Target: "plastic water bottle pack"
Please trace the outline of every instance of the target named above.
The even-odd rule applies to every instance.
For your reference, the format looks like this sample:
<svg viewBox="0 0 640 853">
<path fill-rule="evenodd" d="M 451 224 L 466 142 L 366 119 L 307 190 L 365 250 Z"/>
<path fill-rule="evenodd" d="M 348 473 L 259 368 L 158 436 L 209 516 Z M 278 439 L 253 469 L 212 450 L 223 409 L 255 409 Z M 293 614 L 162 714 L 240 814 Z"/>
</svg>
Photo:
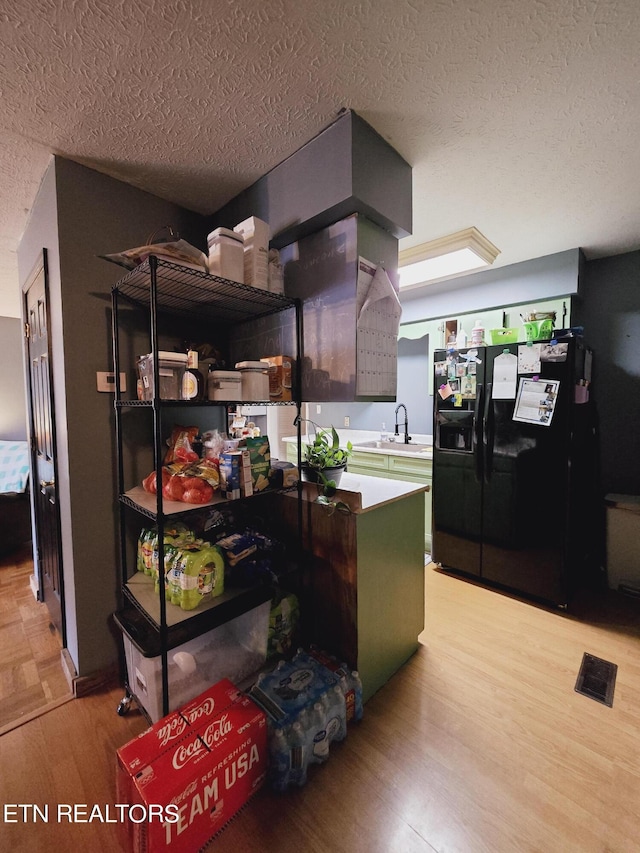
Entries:
<svg viewBox="0 0 640 853">
<path fill-rule="evenodd" d="M 285 791 L 290 785 L 300 786 L 305 785 L 309 764 L 323 763 L 328 759 L 330 743 L 345 739 L 347 732 L 347 702 L 345 698 L 345 689 L 351 694 L 357 694 L 358 720 L 362 715 L 362 692 L 358 676 L 340 666 L 334 673 L 314 656 L 300 649 L 291 662 L 281 661 L 272 673 L 262 673 L 250 691 L 251 697 L 265 710 L 269 718 L 269 745 L 270 759 L 269 778 L 275 791 Z"/>
</svg>

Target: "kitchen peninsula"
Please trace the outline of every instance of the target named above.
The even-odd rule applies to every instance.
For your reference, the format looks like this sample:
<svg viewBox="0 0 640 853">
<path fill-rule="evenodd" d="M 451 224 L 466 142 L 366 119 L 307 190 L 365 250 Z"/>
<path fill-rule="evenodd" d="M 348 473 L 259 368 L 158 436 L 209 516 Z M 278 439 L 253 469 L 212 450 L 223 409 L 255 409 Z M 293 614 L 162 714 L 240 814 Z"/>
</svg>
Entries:
<svg viewBox="0 0 640 853">
<path fill-rule="evenodd" d="M 378 431 L 340 429 L 339 433 L 341 442 L 352 441 L 353 451 L 349 459 L 347 468 L 348 472 L 376 477 L 423 484 L 428 486 L 424 493 L 424 528 L 425 532 L 424 549 L 427 553 L 431 553 L 432 545 L 432 436 L 413 434 L 412 441 L 406 444 L 400 439 L 389 435 L 389 440 L 383 441 Z M 283 438 L 286 448 L 287 460 L 297 464 L 297 444 L 294 436 Z M 309 441 L 309 436 L 303 436 L 303 445 Z"/>
<path fill-rule="evenodd" d="M 424 626 L 424 495 L 429 486 L 345 472 L 334 500 L 348 504 L 350 512 L 333 511 L 314 501 L 318 494 L 316 485 L 304 484 L 303 541 L 305 550 L 311 554 L 311 564 L 305 572 L 305 586 L 302 605 L 307 608 L 306 621 L 311 639 L 359 671 L 363 685 L 363 695 L 365 702 L 402 666 L 418 647 L 418 637 Z M 294 499 L 283 495 L 283 513 L 293 528 L 296 503 Z"/>
</svg>

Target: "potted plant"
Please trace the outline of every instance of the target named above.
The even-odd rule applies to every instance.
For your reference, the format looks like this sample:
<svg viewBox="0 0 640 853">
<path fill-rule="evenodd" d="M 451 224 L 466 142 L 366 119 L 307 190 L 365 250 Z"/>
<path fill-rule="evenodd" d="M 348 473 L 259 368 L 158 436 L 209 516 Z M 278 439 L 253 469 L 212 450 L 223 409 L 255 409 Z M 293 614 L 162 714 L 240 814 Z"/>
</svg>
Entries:
<svg viewBox="0 0 640 853">
<path fill-rule="evenodd" d="M 315 431 L 312 441 L 302 447 L 301 477 L 303 481 L 317 484 L 318 494 L 315 502 L 327 507 L 330 515 L 335 511 L 347 514 L 351 512 L 350 507 L 345 502 L 334 499 L 341 476 L 346 467 L 348 459 L 352 452 L 352 445 L 349 440 L 344 447 L 340 447 L 339 435 L 332 425 L 329 431 L 319 427 L 309 420 Z"/>
<path fill-rule="evenodd" d="M 310 421 L 315 430 L 313 440 L 302 447 L 302 465 L 301 476 L 304 481 L 322 484 L 327 489 L 333 489 L 333 494 L 338 485 L 342 474 L 346 467 L 348 459 L 352 452 L 352 443 L 348 440 L 345 446 L 341 448 L 338 433 L 332 425 L 329 431 L 321 428 Z"/>
</svg>

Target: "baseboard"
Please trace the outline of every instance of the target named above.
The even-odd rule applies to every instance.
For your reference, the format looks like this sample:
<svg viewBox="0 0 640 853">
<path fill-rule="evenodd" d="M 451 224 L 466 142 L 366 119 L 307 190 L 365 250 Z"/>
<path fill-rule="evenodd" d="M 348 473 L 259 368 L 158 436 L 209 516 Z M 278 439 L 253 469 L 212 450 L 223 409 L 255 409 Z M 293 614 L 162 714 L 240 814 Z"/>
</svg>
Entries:
<svg viewBox="0 0 640 853">
<path fill-rule="evenodd" d="M 29 579 L 30 587 L 35 600 L 38 601 L 39 599 L 39 588 L 38 579 L 34 572 L 32 573 Z"/>
<path fill-rule="evenodd" d="M 62 666 L 70 688 L 75 698 L 79 698 L 102 689 L 117 686 L 120 682 L 120 671 L 117 663 L 86 676 L 78 676 L 72 659 L 67 649 L 63 648 L 61 654 Z"/>
<path fill-rule="evenodd" d="M 67 648 L 63 648 L 61 651 L 61 665 L 70 689 L 73 693 L 73 687 L 74 681 L 77 676 L 75 666 Z"/>
</svg>

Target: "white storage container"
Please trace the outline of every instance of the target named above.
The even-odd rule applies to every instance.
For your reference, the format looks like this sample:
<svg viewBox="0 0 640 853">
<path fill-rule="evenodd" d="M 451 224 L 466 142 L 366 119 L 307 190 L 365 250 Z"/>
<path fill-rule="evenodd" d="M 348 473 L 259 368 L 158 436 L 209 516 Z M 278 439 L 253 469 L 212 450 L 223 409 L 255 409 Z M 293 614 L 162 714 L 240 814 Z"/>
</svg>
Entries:
<svg viewBox="0 0 640 853">
<path fill-rule="evenodd" d="M 233 281 L 244 283 L 244 240 L 242 234 L 226 228 L 218 228 L 209 234 L 207 239 L 209 252 L 207 265 L 209 273 Z"/>
<path fill-rule="evenodd" d="M 270 604 L 268 600 L 242 615 L 168 652 L 169 711 L 174 710 L 195 697 L 222 678 L 228 678 L 236 684 L 260 668 L 266 659 Z M 162 698 L 162 656 L 146 657 L 124 630 L 123 637 L 129 688 L 154 722 L 163 717 Z"/>
<path fill-rule="evenodd" d="M 613 589 L 640 593 L 640 496 L 609 494 L 605 497 L 606 511 L 607 543 L 607 567 L 608 585 Z"/>
<path fill-rule="evenodd" d="M 209 371 L 207 379 L 207 396 L 210 401 L 242 401 L 242 377 L 240 372 L 236 370 L 232 371 L 226 370 L 217 370 L 213 371 Z"/>
<path fill-rule="evenodd" d="M 269 384 L 268 365 L 260 361 L 244 361 L 236 364 L 236 369 L 239 370 L 242 376 L 242 400 L 247 401 L 264 401 L 269 400 Z"/>
<path fill-rule="evenodd" d="M 269 225 L 264 221 L 252 216 L 235 226 L 234 231 L 243 236 L 244 245 L 244 283 L 260 289 L 268 290 L 268 263 L 269 241 Z"/>
</svg>

